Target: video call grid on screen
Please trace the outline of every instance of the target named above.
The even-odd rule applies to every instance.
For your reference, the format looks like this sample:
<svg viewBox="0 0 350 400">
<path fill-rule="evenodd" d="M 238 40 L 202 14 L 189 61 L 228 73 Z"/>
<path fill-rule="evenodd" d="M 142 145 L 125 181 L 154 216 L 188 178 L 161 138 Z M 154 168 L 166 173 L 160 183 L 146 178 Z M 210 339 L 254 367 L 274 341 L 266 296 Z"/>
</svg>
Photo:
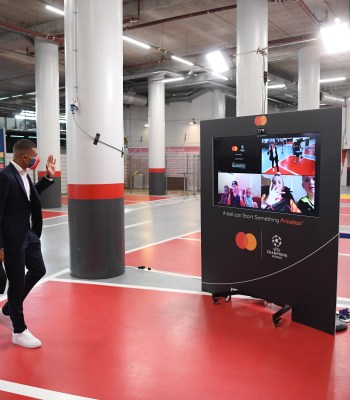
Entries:
<svg viewBox="0 0 350 400">
<path fill-rule="evenodd" d="M 213 204 L 216 206 L 245 208 L 271 212 L 276 212 L 315 217 L 319 216 L 319 172 L 320 133 L 299 133 L 291 135 L 246 136 L 226 137 L 218 137 L 213 139 L 214 151 L 214 195 Z"/>
</svg>

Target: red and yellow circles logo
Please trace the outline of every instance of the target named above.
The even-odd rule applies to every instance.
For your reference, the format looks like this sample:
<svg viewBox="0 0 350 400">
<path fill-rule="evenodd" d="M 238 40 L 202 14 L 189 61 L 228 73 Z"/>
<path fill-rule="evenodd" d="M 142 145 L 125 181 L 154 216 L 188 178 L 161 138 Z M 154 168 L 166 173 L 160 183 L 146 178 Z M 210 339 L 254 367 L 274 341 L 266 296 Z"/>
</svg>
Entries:
<svg viewBox="0 0 350 400">
<path fill-rule="evenodd" d="M 234 152 L 238 151 L 238 146 L 232 146 L 232 152 Z"/>
<path fill-rule="evenodd" d="M 267 123 L 267 117 L 263 115 L 261 116 L 256 116 L 254 121 L 256 126 L 265 126 Z"/>
<path fill-rule="evenodd" d="M 257 242 L 256 238 L 253 234 L 249 233 L 239 232 L 236 236 L 236 243 L 239 248 L 243 250 L 253 251 L 255 250 L 257 246 Z"/>
</svg>

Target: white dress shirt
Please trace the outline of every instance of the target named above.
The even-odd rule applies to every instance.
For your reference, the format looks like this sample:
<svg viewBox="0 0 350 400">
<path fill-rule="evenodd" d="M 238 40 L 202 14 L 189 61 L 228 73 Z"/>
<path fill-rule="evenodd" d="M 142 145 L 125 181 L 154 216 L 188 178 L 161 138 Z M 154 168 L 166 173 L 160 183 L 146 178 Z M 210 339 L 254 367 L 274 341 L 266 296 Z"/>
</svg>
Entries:
<svg viewBox="0 0 350 400">
<path fill-rule="evenodd" d="M 16 163 L 12 160 L 11 162 L 12 164 L 16 169 L 19 173 L 22 179 L 27 195 L 29 202 L 30 200 L 30 184 L 29 184 L 27 171 L 26 169 L 24 170 Z"/>
</svg>

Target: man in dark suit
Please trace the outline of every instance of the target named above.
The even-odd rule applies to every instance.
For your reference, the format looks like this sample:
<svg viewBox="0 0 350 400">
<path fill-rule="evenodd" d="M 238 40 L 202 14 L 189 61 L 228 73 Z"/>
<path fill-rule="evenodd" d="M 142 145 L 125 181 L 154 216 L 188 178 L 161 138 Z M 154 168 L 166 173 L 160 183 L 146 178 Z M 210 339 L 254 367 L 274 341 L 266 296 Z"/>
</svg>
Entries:
<svg viewBox="0 0 350 400">
<path fill-rule="evenodd" d="M 277 148 L 274 143 L 271 143 L 268 150 L 267 155 L 269 155 L 269 158 L 272 163 L 272 170 L 275 171 L 274 168 L 274 164 L 276 164 L 277 172 L 279 172 L 279 168 L 278 161 L 279 161 L 278 157 L 278 153 Z"/>
<path fill-rule="evenodd" d="M 46 165 L 46 175 L 34 186 L 27 172 L 27 168 L 35 169 L 40 160 L 35 144 L 31 140 L 23 139 L 16 142 L 14 146 L 14 157 L 10 164 L 0 172 L 0 262 L 4 262 L 9 284 L 7 293 L 8 301 L 1 310 L 2 314 L 11 318 L 13 327 L 12 342 L 23 347 L 34 348 L 42 346 L 40 340 L 33 336 L 25 324 L 23 309 L 23 301 L 37 282 L 44 276 L 46 271 L 41 251 L 40 237 L 42 229 L 42 215 L 40 193 L 52 184 L 55 171 L 55 165 L 56 161 L 53 156 L 49 155 Z"/>
</svg>

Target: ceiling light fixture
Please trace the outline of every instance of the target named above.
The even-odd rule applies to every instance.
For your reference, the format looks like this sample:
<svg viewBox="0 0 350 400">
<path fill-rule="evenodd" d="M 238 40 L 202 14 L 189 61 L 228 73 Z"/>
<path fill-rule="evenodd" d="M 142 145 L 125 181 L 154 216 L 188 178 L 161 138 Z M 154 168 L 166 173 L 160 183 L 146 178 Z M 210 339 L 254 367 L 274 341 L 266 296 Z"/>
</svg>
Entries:
<svg viewBox="0 0 350 400">
<path fill-rule="evenodd" d="M 284 84 L 274 84 L 272 85 L 268 85 L 267 88 L 270 89 L 286 89 L 286 85 Z"/>
<path fill-rule="evenodd" d="M 174 55 L 173 55 L 170 57 L 174 60 L 179 62 L 190 66 L 194 66 L 194 64 L 193 63 L 182 58 L 178 57 Z"/>
<path fill-rule="evenodd" d="M 36 112 L 34 111 L 26 110 L 22 110 L 20 114 L 15 115 L 15 119 L 28 120 L 36 120 Z"/>
<path fill-rule="evenodd" d="M 184 77 L 177 77 L 175 78 L 169 78 L 161 80 L 161 82 L 165 83 L 169 83 L 179 81 L 184 80 Z"/>
<path fill-rule="evenodd" d="M 145 122 L 144 127 L 148 128 L 150 126 L 148 125 L 150 124 L 146 123 Z"/>
<path fill-rule="evenodd" d="M 195 119 L 193 117 L 192 120 L 189 122 L 187 123 L 190 125 L 195 125 L 196 123 Z"/>
<path fill-rule="evenodd" d="M 339 81 L 343 81 L 346 80 L 346 77 L 333 77 L 335 78 L 330 78 L 320 79 L 320 83 L 335 82 Z"/>
<path fill-rule="evenodd" d="M 64 16 L 64 11 L 52 6 L 48 5 L 46 5 L 46 9 L 48 9 L 48 10 L 53 12 Z"/>
<path fill-rule="evenodd" d="M 146 49 L 150 49 L 151 47 L 151 46 L 147 44 L 134 39 L 127 36 L 123 35 L 123 40 L 138 46 Z"/>
<path fill-rule="evenodd" d="M 327 27 L 321 28 L 320 32 L 323 43 L 327 53 L 329 54 L 341 52 L 348 51 L 350 50 L 350 31 L 348 23 L 337 23 L 339 24 L 332 25 Z"/>
<path fill-rule="evenodd" d="M 221 51 L 217 50 L 218 51 L 211 52 L 206 54 L 206 57 L 211 68 L 212 68 L 213 72 L 217 73 L 224 72 L 229 70 L 229 67 Z"/>
<path fill-rule="evenodd" d="M 228 78 L 228 77 L 225 76 L 217 73 L 211 72 L 210 72 L 211 74 L 223 80 L 226 80 L 227 82 Z"/>
</svg>

